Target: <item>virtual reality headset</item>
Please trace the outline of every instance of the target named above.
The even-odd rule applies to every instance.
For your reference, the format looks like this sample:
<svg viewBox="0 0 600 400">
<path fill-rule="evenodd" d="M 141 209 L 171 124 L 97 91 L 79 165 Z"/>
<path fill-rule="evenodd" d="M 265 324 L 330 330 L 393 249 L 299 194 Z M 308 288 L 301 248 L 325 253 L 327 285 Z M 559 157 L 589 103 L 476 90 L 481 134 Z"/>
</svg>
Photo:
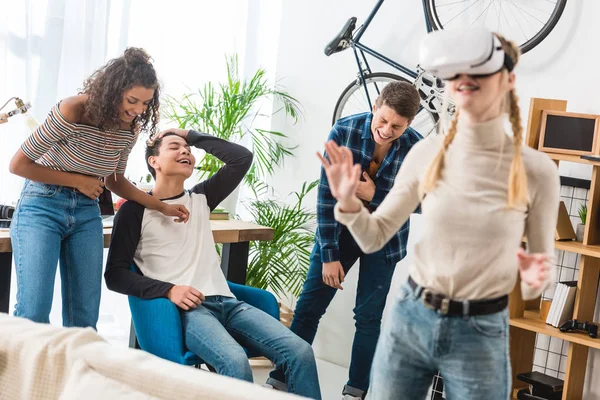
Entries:
<svg viewBox="0 0 600 400">
<path fill-rule="evenodd" d="M 470 27 L 462 29 L 453 29 L 433 31 L 422 41 L 420 49 L 420 66 L 426 71 L 444 80 L 456 79 L 461 73 L 477 78 L 490 76 L 506 68 L 509 72 L 513 70 L 514 64 L 511 58 L 504 52 L 501 42 L 493 33 L 482 27 Z"/>
</svg>

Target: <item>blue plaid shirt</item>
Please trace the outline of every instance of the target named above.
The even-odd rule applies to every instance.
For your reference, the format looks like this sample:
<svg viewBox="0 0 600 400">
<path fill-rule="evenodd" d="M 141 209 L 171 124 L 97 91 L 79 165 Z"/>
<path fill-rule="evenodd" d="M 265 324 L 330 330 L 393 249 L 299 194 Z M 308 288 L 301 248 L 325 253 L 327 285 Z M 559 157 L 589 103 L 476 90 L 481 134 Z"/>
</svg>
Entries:
<svg viewBox="0 0 600 400">
<path fill-rule="evenodd" d="M 333 140 L 339 145 L 348 147 L 352 151 L 354 163 L 360 163 L 363 171 L 367 170 L 372 158 L 375 146 L 371 131 L 372 113 L 362 113 L 343 118 L 337 121 L 330 133 L 328 140 Z M 339 237 L 343 226 L 334 219 L 334 208 L 336 200 L 332 196 L 324 170 L 321 168 L 321 176 L 318 189 L 317 212 L 317 224 L 316 239 L 320 245 L 322 262 L 340 261 Z M 394 180 L 407 153 L 423 137 L 410 126 L 393 144 L 383 161 L 374 179 L 376 187 L 374 197 L 368 206 L 374 211 L 381 203 L 393 186 Z M 387 259 L 394 264 L 405 257 L 409 230 L 408 220 L 386 245 L 384 249 Z"/>
</svg>

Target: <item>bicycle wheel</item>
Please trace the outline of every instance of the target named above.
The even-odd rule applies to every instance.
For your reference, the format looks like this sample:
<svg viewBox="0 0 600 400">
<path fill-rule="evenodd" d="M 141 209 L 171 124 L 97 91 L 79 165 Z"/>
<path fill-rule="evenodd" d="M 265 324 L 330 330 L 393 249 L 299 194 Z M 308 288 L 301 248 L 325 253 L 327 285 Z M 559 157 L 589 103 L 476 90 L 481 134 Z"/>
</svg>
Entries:
<svg viewBox="0 0 600 400">
<path fill-rule="evenodd" d="M 339 98 L 336 104 L 333 115 L 332 125 L 339 119 L 354 114 L 372 111 L 372 105 L 368 102 L 363 85 L 357 79 L 346 87 Z M 389 73 L 375 73 L 365 75 L 365 79 L 367 86 L 371 102 L 374 103 L 382 89 L 386 85 L 391 82 L 398 81 L 403 81 L 413 84 L 408 80 L 400 76 Z M 435 130 L 438 119 L 437 113 L 433 113 L 423 108 L 417 115 L 410 126 L 425 137 Z"/>
<path fill-rule="evenodd" d="M 556 25 L 564 10 L 567 0 L 426 0 L 426 12 L 433 28 L 437 30 L 468 25 L 481 24 L 491 31 L 497 32 L 518 44 L 523 54 L 532 49 L 544 40 Z"/>
</svg>

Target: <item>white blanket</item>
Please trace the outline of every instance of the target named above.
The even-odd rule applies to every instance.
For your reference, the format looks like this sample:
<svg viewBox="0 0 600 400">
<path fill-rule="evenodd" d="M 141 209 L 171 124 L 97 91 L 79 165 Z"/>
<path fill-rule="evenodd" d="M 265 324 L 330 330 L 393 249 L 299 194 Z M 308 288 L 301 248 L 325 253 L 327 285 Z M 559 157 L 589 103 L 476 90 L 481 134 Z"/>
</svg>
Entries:
<svg viewBox="0 0 600 400">
<path fill-rule="evenodd" d="M 163 360 L 139 350 L 116 348 L 107 343 L 92 328 L 65 328 L 44 324 L 39 324 L 20 318 L 13 317 L 0 313 L 0 398 L 13 400 L 58 399 L 187 399 L 234 399 L 238 400 L 263 399 L 299 399 L 299 397 L 267 389 L 259 386 Z"/>
</svg>

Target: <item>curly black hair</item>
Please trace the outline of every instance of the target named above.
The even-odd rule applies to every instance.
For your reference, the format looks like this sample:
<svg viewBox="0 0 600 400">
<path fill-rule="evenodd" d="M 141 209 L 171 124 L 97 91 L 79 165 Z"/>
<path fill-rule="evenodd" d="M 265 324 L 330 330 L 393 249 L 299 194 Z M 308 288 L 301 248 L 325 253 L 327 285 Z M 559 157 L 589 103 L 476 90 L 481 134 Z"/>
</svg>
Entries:
<svg viewBox="0 0 600 400">
<path fill-rule="evenodd" d="M 88 95 L 84 108 L 84 117 L 91 122 L 101 130 L 105 131 L 118 128 L 121 121 L 119 113 L 119 108 L 125 91 L 136 85 L 140 85 L 146 88 L 154 89 L 154 94 L 146 110 L 131 122 L 131 132 L 146 131 L 152 135 L 156 133 L 159 118 L 160 96 L 160 85 L 150 56 L 141 48 L 130 47 L 126 49 L 122 56 L 111 60 L 85 80 L 83 89 L 78 93 Z"/>
<path fill-rule="evenodd" d="M 164 136 L 155 140 L 149 140 L 146 145 L 145 155 L 145 159 L 147 167 L 153 178 L 156 179 L 156 172 L 154 168 L 150 164 L 148 159 L 152 156 L 158 156 L 160 153 L 160 149 L 162 142 L 165 137 L 172 136 L 177 136 L 177 134 L 171 132 L 167 132 Z"/>
</svg>

